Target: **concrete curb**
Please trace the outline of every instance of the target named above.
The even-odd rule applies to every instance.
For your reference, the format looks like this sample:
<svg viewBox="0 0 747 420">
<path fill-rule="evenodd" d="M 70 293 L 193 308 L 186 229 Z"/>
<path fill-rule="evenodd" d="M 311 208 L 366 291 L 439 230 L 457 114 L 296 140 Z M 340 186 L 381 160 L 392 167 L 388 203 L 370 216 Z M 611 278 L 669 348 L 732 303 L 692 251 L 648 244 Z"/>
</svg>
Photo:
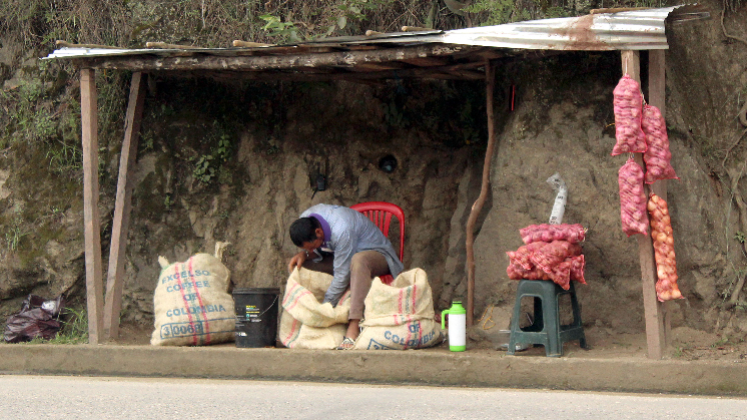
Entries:
<svg viewBox="0 0 747 420">
<path fill-rule="evenodd" d="M 542 388 L 572 390 L 720 395 L 747 395 L 747 364 L 734 362 L 651 360 L 628 358 L 602 359 L 575 358 L 513 357 L 501 352 L 478 353 L 470 352 L 456 354 L 442 351 L 319 351 L 276 349 L 238 349 L 229 347 L 177 348 L 140 346 L 42 345 L 2 345 L 0 349 L 0 372 L 7 374 L 35 374 L 158 377 L 178 377 L 295 380 L 459 386 L 526 388 Z"/>
</svg>

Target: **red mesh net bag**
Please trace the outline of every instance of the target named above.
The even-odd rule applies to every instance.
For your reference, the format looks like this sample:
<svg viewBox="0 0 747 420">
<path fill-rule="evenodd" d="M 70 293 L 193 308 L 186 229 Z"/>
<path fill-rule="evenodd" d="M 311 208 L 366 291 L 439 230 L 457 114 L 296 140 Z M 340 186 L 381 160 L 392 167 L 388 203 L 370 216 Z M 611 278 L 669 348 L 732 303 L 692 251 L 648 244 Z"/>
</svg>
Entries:
<svg viewBox="0 0 747 420">
<path fill-rule="evenodd" d="M 551 280 L 566 290 L 570 289 L 570 280 L 576 280 L 586 285 L 583 275 L 584 261 L 581 246 L 564 241 L 554 241 L 550 243 L 538 242 L 520 247 L 516 252 L 507 252 L 510 261 L 507 271 L 508 279 L 519 280 L 525 279 L 532 280 Z"/>
<path fill-rule="evenodd" d="M 507 274 L 510 280 L 521 280 L 525 279 L 530 280 L 551 280 L 557 284 L 565 290 L 570 289 L 570 281 L 571 261 L 565 261 L 552 268 L 548 273 L 537 267 L 530 270 L 527 270 L 520 266 L 515 264 L 510 264 L 507 268 Z"/>
<path fill-rule="evenodd" d="M 643 157 L 646 164 L 645 182 L 651 184 L 658 180 L 669 179 L 679 179 L 670 163 L 671 157 L 665 119 L 658 108 L 654 106 L 646 105 L 643 111 L 642 126 L 648 147 Z"/>
<path fill-rule="evenodd" d="M 578 255 L 570 258 L 571 264 L 571 269 L 570 276 L 571 280 L 577 281 L 582 284 L 587 285 L 584 275 L 585 263 L 585 259 L 584 255 Z"/>
<path fill-rule="evenodd" d="M 658 281 L 655 286 L 658 300 L 662 302 L 670 300 L 679 299 L 683 298 L 677 284 L 678 279 L 675 254 L 673 244 L 673 232 L 671 226 L 671 222 L 666 201 L 655 194 L 652 193 L 648 203 L 648 210 L 651 216 L 651 232 L 655 254 Z"/>
<path fill-rule="evenodd" d="M 641 127 L 642 121 L 642 110 L 643 98 L 641 93 L 639 84 L 626 74 L 621 79 L 613 92 L 614 96 L 614 110 L 617 142 L 612 151 L 612 156 L 628 153 L 641 153 L 645 152 L 647 148 L 644 133 Z"/>
<path fill-rule="evenodd" d="M 571 261 L 567 260 L 552 267 L 547 273 L 551 280 L 565 290 L 570 290 Z"/>
<path fill-rule="evenodd" d="M 527 270 L 520 266 L 513 264 L 508 265 L 507 272 L 509 279 L 516 280 L 520 280 L 524 279 L 531 280 L 550 280 L 549 276 L 544 272 L 538 268 L 534 268 L 530 270 Z"/>
<path fill-rule="evenodd" d="M 544 247 L 545 243 L 539 242 L 531 244 L 522 246 L 515 251 L 510 251 L 506 253 L 509 257 L 510 263 L 521 267 L 525 270 L 531 270 L 536 266 L 530 261 L 535 252 L 543 247 Z"/>
<path fill-rule="evenodd" d="M 531 262 L 537 267 L 548 273 L 552 272 L 552 268 L 563 262 L 569 257 L 579 255 L 581 254 L 581 246 L 564 241 L 553 241 L 552 243 L 548 243 L 530 255 Z"/>
<path fill-rule="evenodd" d="M 629 236 L 636 234 L 647 234 L 648 218 L 646 212 L 646 197 L 643 188 L 643 180 L 644 176 L 643 171 L 639 165 L 631 158 L 620 168 L 618 181 L 621 206 L 621 218 L 623 231 Z"/>
<path fill-rule="evenodd" d="M 579 224 L 561 224 L 557 225 L 543 224 L 531 225 L 519 230 L 525 244 L 529 244 L 537 242 L 542 242 L 565 241 L 575 244 L 579 243 L 585 240 L 585 232 L 583 226 Z"/>
</svg>

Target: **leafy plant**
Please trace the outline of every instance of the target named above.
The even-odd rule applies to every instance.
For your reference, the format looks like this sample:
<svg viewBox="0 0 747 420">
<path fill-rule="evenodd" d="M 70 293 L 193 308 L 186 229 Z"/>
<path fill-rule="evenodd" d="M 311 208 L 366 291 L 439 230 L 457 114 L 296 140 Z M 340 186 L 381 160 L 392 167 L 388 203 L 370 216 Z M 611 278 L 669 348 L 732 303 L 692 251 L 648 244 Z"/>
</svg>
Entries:
<svg viewBox="0 0 747 420">
<path fill-rule="evenodd" d="M 216 146 L 207 154 L 197 157 L 193 173 L 194 178 L 204 184 L 208 184 L 214 181 L 224 163 L 231 157 L 233 149 L 232 148 L 231 138 L 225 131 L 219 134 Z"/>
<path fill-rule="evenodd" d="M 513 22 L 527 20 L 532 17 L 529 11 L 520 7 L 515 0 L 478 0 L 462 10 L 471 13 L 476 13 L 487 12 L 487 18 L 483 20 L 482 25 L 498 25 Z"/>
<path fill-rule="evenodd" d="M 343 30 L 347 27 L 349 23 L 357 23 L 367 19 L 367 13 L 377 10 L 387 5 L 391 1 L 385 0 L 346 0 L 337 3 L 328 16 L 328 22 L 332 24 L 329 26 L 326 34 L 329 36 L 336 30 Z"/>
<path fill-rule="evenodd" d="M 273 37 L 279 37 L 284 41 L 297 42 L 301 40 L 298 33 L 298 29 L 293 22 L 283 22 L 280 17 L 270 14 L 266 14 L 259 17 L 267 23 L 261 28 Z"/>
<path fill-rule="evenodd" d="M 213 163 L 214 157 L 211 155 L 203 155 L 198 158 L 193 172 L 193 176 L 199 181 L 205 184 L 209 184 L 212 181 L 216 174 L 216 169 Z"/>
</svg>

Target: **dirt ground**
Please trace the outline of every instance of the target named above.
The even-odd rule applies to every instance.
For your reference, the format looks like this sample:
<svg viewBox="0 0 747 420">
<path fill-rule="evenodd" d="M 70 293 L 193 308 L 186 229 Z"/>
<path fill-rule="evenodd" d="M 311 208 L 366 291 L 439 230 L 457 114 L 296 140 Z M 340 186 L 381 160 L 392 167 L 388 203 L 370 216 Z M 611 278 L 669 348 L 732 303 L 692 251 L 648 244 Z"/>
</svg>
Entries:
<svg viewBox="0 0 747 420">
<path fill-rule="evenodd" d="M 742 364 L 747 356 L 747 342 L 732 343 L 714 334 L 710 334 L 687 327 L 680 327 L 672 330 L 671 344 L 664 359 L 692 361 L 699 360 L 730 361 Z M 571 358 L 609 359 L 618 358 L 646 358 L 646 336 L 644 332 L 633 334 L 614 334 L 611 329 L 593 326 L 585 330 L 589 350 L 580 348 L 578 342 L 565 343 L 563 357 Z M 120 337 L 115 343 L 121 345 L 148 345 L 152 327 L 140 324 L 127 323 L 122 325 Z M 468 351 L 479 353 L 497 352 L 506 353 L 501 350 L 496 350 L 497 344 L 487 339 L 477 341 L 468 340 Z M 545 357 L 545 350 L 542 346 L 515 353 L 517 357 Z M 443 344 L 435 348 L 422 351 L 448 352 L 448 345 Z M 233 346 L 233 343 L 224 343 L 216 346 Z"/>
</svg>

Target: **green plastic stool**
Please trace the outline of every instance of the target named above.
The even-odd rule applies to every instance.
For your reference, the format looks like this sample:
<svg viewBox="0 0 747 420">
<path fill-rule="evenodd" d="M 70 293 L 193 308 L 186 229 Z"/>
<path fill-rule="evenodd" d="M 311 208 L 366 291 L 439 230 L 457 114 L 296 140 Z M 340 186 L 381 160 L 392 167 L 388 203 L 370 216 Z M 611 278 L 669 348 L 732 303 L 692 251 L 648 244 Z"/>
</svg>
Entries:
<svg viewBox="0 0 747 420">
<path fill-rule="evenodd" d="M 514 356 L 517 344 L 544 345 L 547 357 L 560 357 L 563 353 L 563 343 L 575 340 L 579 340 L 581 348 L 587 349 L 587 345 L 581 319 L 580 309 L 576 295 L 574 284 L 571 282 L 568 292 L 551 281 L 533 280 L 520 280 L 517 291 L 514 312 L 512 318 L 510 340 L 507 353 Z M 519 327 L 521 312 L 521 299 L 526 296 L 534 297 L 534 317 L 533 324 L 523 329 Z M 569 325 L 560 325 L 558 297 L 565 294 L 570 294 L 573 314 L 573 322 Z"/>
</svg>

